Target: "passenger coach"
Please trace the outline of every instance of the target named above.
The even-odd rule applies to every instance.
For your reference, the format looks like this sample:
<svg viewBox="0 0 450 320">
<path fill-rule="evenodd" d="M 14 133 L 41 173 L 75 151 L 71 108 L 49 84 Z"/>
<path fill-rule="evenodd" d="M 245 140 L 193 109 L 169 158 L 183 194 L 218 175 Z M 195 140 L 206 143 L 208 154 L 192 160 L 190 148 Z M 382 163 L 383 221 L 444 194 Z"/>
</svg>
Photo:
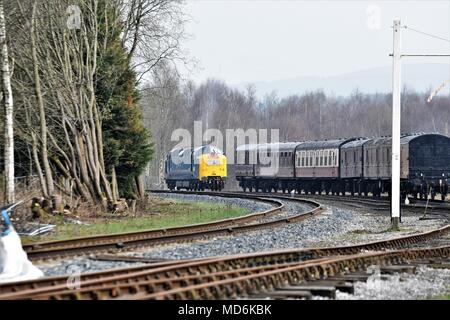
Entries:
<svg viewBox="0 0 450 320">
<path fill-rule="evenodd" d="M 391 165 L 391 137 L 380 137 L 378 138 L 356 138 L 333 140 L 244 145 L 238 147 L 236 151 L 236 178 L 243 190 L 268 192 L 282 190 L 283 192 L 295 190 L 299 192 L 311 193 L 342 194 L 348 192 L 352 194 L 379 196 L 383 193 L 390 193 Z M 409 134 L 401 136 L 401 180 L 402 196 L 411 195 L 422 198 L 429 195 L 433 200 L 439 192 L 443 200 L 448 193 L 450 174 L 450 138 L 439 134 Z"/>
</svg>

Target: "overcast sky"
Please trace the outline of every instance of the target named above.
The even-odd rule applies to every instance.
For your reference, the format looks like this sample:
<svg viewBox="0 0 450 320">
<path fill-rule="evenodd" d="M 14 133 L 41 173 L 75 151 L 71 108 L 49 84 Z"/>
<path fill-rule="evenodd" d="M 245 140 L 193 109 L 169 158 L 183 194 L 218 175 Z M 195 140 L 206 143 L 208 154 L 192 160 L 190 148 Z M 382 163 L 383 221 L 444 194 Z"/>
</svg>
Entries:
<svg viewBox="0 0 450 320">
<path fill-rule="evenodd" d="M 187 2 L 185 10 L 193 19 L 187 26 L 187 31 L 193 37 L 184 46 L 198 61 L 201 68 L 190 76 L 199 83 L 209 77 L 222 79 L 231 84 L 258 81 L 269 81 L 307 76 L 331 76 L 375 67 L 392 65 L 388 55 L 392 50 L 392 20 L 399 17 L 406 26 L 450 39 L 450 1 L 306 1 L 300 0 L 284 1 L 268 0 L 264 1 L 252 0 L 219 1 L 215 0 L 192 0 Z M 403 53 L 450 53 L 450 43 L 406 30 L 403 34 Z M 433 58 L 425 61 L 430 62 L 448 63 L 450 58 Z M 416 58 L 408 58 L 407 63 L 424 62 Z"/>
</svg>

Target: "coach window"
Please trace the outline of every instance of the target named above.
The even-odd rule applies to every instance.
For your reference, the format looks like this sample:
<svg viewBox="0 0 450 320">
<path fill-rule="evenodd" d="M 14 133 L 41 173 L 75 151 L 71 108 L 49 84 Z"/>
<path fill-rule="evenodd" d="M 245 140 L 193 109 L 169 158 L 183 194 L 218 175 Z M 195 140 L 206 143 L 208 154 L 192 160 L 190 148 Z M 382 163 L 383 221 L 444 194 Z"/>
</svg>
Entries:
<svg viewBox="0 0 450 320">
<path fill-rule="evenodd" d="M 324 153 L 324 166 L 328 166 L 328 150 L 325 150 Z"/>
<path fill-rule="evenodd" d="M 353 155 L 353 163 L 356 163 L 357 154 L 356 150 L 354 150 Z"/>
</svg>

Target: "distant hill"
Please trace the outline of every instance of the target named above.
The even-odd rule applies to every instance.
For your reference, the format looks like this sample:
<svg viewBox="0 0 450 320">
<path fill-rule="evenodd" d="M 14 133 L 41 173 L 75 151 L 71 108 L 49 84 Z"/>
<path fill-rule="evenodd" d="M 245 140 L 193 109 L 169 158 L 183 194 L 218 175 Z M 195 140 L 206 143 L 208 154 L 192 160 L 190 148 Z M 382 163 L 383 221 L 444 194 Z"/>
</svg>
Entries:
<svg viewBox="0 0 450 320">
<path fill-rule="evenodd" d="M 283 97 L 294 94 L 300 94 L 310 90 L 322 89 L 327 93 L 333 93 L 337 95 L 348 95 L 357 88 L 362 92 L 367 93 L 373 93 L 378 92 L 387 93 L 392 91 L 392 66 L 374 68 L 325 78 L 319 77 L 302 77 L 265 82 L 254 82 L 258 98 L 275 91 L 279 97 Z M 439 64 L 432 63 L 428 64 L 402 64 L 402 85 L 417 91 L 424 91 L 430 88 L 435 88 L 441 84 L 445 80 L 450 79 L 450 64 Z M 243 88 L 249 83 L 242 83 L 236 87 Z"/>
</svg>

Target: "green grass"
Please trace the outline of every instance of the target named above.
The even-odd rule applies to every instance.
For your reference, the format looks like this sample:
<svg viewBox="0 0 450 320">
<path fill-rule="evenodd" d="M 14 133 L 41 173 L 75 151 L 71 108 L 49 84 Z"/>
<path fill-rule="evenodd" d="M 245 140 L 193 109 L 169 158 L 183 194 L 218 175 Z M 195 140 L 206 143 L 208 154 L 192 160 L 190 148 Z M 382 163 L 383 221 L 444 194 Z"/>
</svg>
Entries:
<svg viewBox="0 0 450 320">
<path fill-rule="evenodd" d="M 104 234 L 108 234 L 174 227 L 207 222 L 241 216 L 249 213 L 248 209 L 238 207 L 224 204 L 217 204 L 205 202 L 201 202 L 181 201 L 175 200 L 174 203 L 155 204 L 151 206 L 147 215 L 144 214 L 138 217 L 126 217 L 97 219 L 97 221 L 87 225 L 65 224 L 58 224 L 55 232 L 45 235 L 33 237 L 22 237 L 22 243 L 27 244 L 35 242 L 67 239 L 75 237 Z"/>
<path fill-rule="evenodd" d="M 428 299 L 429 300 L 450 300 L 450 294 L 444 294 L 436 296 L 435 296 Z"/>
</svg>

